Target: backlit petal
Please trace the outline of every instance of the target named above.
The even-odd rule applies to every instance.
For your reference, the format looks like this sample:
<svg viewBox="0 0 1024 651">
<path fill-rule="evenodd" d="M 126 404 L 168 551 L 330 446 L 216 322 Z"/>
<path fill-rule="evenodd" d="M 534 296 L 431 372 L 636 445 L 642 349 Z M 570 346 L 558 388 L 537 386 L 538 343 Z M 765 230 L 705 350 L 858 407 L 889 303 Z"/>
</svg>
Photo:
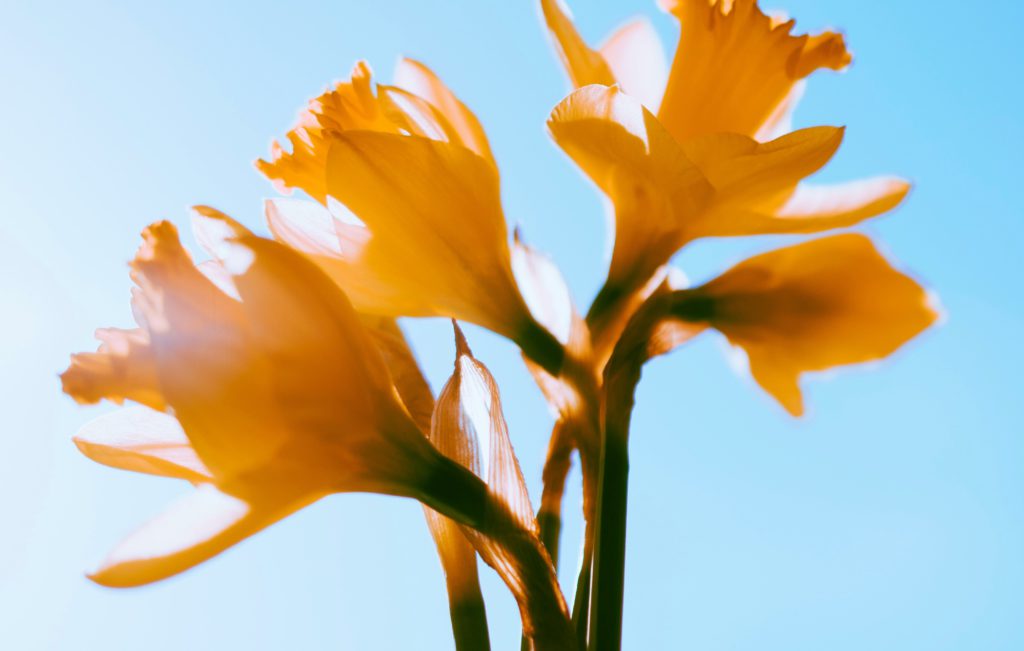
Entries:
<svg viewBox="0 0 1024 651">
<path fill-rule="evenodd" d="M 616 80 L 625 92 L 635 97 L 652 112 L 657 112 L 665 87 L 668 75 L 668 66 L 665 52 L 660 39 L 650 22 L 645 18 L 636 18 L 617 29 L 600 48 L 600 53 L 610 68 Z"/>
<path fill-rule="evenodd" d="M 779 22 L 764 14 L 753 0 L 663 0 L 663 6 L 681 21 L 681 35 L 658 116 L 680 143 L 699 135 L 726 132 L 754 136 L 776 115 L 780 105 L 787 101 L 795 84 L 818 68 L 844 69 L 851 59 L 840 34 L 829 32 L 814 36 L 792 36 L 793 21 Z"/>
<path fill-rule="evenodd" d="M 221 492 L 211 484 L 201 484 L 187 496 L 120 543 L 90 576 L 93 581 L 109 587 L 133 587 L 164 579 L 186 570 L 210 558 L 313 501 L 318 498 L 311 496 L 290 500 L 279 496 L 251 502 Z"/>
<path fill-rule="evenodd" d="M 687 155 L 701 170 L 715 188 L 715 203 L 719 205 L 726 203 L 749 205 L 758 205 L 775 201 L 792 193 L 798 182 L 823 167 L 833 156 L 842 142 L 844 129 L 835 127 L 814 127 L 799 130 L 766 143 L 759 143 L 751 138 L 734 134 L 721 133 L 694 139 L 682 146 Z"/>
<path fill-rule="evenodd" d="M 709 323 L 747 353 L 753 378 L 795 416 L 803 412 L 803 405 L 798 383 L 801 373 L 885 358 L 936 321 L 937 314 L 928 294 L 917 282 L 892 267 L 865 235 L 846 234 L 811 241 L 759 255 L 740 263 L 703 287 L 678 293 L 675 312 L 693 320 Z"/>
<path fill-rule="evenodd" d="M 707 220 L 708 234 L 718 236 L 754 235 L 777 233 L 787 234 L 810 233 L 852 226 L 866 219 L 885 213 L 899 205 L 909 190 L 909 183 L 889 176 L 830 185 L 799 184 L 790 196 L 774 209 L 769 206 L 745 208 L 739 205 L 727 206 L 713 213 Z"/>
<path fill-rule="evenodd" d="M 397 133 L 399 128 L 388 116 L 379 104 L 373 90 L 371 69 L 361 60 L 355 66 L 349 79 L 335 84 L 333 88 L 310 101 L 308 107 L 300 113 L 296 126 L 287 134 L 290 152 L 277 142 L 272 143 L 270 160 L 257 160 L 256 167 L 277 185 L 282 192 L 299 189 L 321 202 L 326 202 L 326 190 L 324 172 L 332 135 L 337 132 L 356 129 Z"/>
<path fill-rule="evenodd" d="M 543 16 L 559 55 L 574 87 L 578 88 L 592 84 L 612 85 L 617 82 L 609 66 L 600 53 L 590 48 L 576 30 L 571 14 L 562 0 L 541 0 L 540 3 Z"/>
<path fill-rule="evenodd" d="M 555 108 L 548 122 L 549 131 L 555 140 L 612 201 L 615 211 L 615 243 L 609 275 L 609 282 L 640 285 L 675 252 L 681 243 L 682 234 L 695 217 L 702 212 L 710 198 L 712 189 L 704 176 L 651 113 L 637 101 L 615 88 L 589 86 L 574 92 Z"/>
<path fill-rule="evenodd" d="M 265 205 L 267 222 L 275 239 L 305 254 L 313 260 L 342 288 L 353 305 L 362 313 L 378 315 L 434 315 L 434 310 L 427 297 L 404 291 L 402 278 L 395 278 L 395 270 L 388 267 L 385 262 L 377 262 L 378 253 L 371 256 L 370 244 L 373 237 L 369 229 L 362 225 L 346 223 L 315 202 L 292 199 L 267 200 Z"/>
<path fill-rule="evenodd" d="M 92 460 L 112 467 L 137 472 L 183 479 L 193 482 L 211 481 L 212 475 L 198 457 L 177 420 L 171 416 L 145 407 L 125 407 L 95 419 L 83 426 L 73 439 L 80 451 Z"/>
<path fill-rule="evenodd" d="M 578 323 L 580 317 L 573 304 L 569 289 L 559 269 L 552 259 L 522 242 L 518 227 L 514 234 L 512 250 L 512 269 L 525 301 L 535 319 L 558 339 L 563 344 L 568 344 L 574 327 L 583 325 Z"/>
<path fill-rule="evenodd" d="M 165 404 L 156 367 L 156 360 L 147 332 L 143 329 L 125 330 L 113 328 L 96 330 L 96 338 L 102 342 L 96 353 L 81 353 L 72 356 L 71 365 L 61 376 L 63 390 L 78 402 L 84 404 L 93 404 L 105 398 L 119 404 L 128 399 L 161 411 Z"/>
<path fill-rule="evenodd" d="M 494 161 L 487 137 L 477 117 L 465 106 L 431 69 L 422 63 L 408 58 L 401 58 L 395 72 L 395 84 L 411 92 L 427 101 L 443 114 L 460 137 L 462 144 L 487 160 Z"/>
<path fill-rule="evenodd" d="M 402 88 L 392 86 L 378 85 L 378 98 L 382 111 L 401 133 L 423 137 L 435 140 L 463 145 L 461 136 L 442 112 L 424 99 Z"/>
<path fill-rule="evenodd" d="M 784 100 L 780 103 L 754 136 L 757 141 L 764 142 L 778 138 L 793 130 L 793 119 L 796 108 L 802 98 L 806 88 L 806 80 L 801 80 L 795 84 Z"/>
<path fill-rule="evenodd" d="M 362 320 L 370 337 L 380 352 L 399 396 L 413 420 L 425 434 L 429 432 L 434 408 L 434 397 L 429 385 L 402 330 L 394 319 L 383 317 L 363 316 Z"/>
<path fill-rule="evenodd" d="M 530 318 L 513 280 L 504 218 L 501 209 L 496 168 L 474 153 L 460 146 L 416 137 L 364 132 L 340 134 L 331 150 L 328 167 L 329 193 L 363 220 L 373 234 L 361 262 L 379 280 L 388 294 L 359 309 L 394 316 L 449 316 L 477 323 L 515 340 Z"/>
<path fill-rule="evenodd" d="M 145 320 L 154 351 L 157 372 L 164 396 L 183 425 L 197 453 L 214 474 L 223 480 L 265 464 L 277 454 L 286 437 L 274 404 L 269 398 L 271 370 L 266 360 L 252 345 L 248 321 L 240 303 L 226 295 L 198 271 L 178 240 L 176 228 L 164 221 L 149 227 L 144 233 L 144 243 L 132 264 L 133 276 L 140 288 L 136 303 Z M 237 439 L 245 431 L 246 445 L 241 451 Z"/>
</svg>

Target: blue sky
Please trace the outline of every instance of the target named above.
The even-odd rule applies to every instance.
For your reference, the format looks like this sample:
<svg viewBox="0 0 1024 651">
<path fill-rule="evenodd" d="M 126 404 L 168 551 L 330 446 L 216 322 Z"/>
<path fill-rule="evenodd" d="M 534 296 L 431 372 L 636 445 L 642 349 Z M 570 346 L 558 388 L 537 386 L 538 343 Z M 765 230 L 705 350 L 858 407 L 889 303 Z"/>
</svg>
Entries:
<svg viewBox="0 0 1024 651">
<path fill-rule="evenodd" d="M 129 324 L 127 268 L 142 226 L 164 217 L 185 225 L 187 205 L 207 202 L 259 228 L 261 199 L 274 193 L 250 164 L 290 125 L 299 106 L 364 57 L 386 81 L 399 54 L 429 63 L 482 118 L 501 166 L 506 213 L 531 243 L 557 257 L 579 302 L 588 302 L 603 276 L 606 233 L 599 196 L 546 137 L 542 122 L 567 89 L 529 0 L 513 2 L 116 2 L 6 2 L 0 9 L 0 119 L 4 155 L 0 157 L 0 402 L 5 420 L 0 458 L 0 631 L 10 649 L 450 649 L 451 644 L 441 572 L 418 505 L 391 498 L 351 495 L 329 498 L 189 573 L 159 585 L 123 593 L 93 586 L 82 576 L 120 537 L 158 512 L 188 487 L 106 469 L 79 456 L 68 439 L 81 424 L 110 407 L 79 408 L 60 393 L 57 378 L 70 352 L 92 349 L 94 327 Z M 847 73 L 815 75 L 796 117 L 797 125 L 846 124 L 847 140 L 822 180 L 898 172 L 915 180 L 915 191 L 901 210 L 867 227 L 896 261 L 939 292 L 948 317 L 945 323 L 875 369 L 853 369 L 808 382 L 809 416 L 796 422 L 727 364 L 724 343 L 710 336 L 649 366 L 639 392 L 633 443 L 624 648 L 719 650 L 1007 650 L 1024 648 L 1024 402 L 1021 398 L 1024 215 L 1018 199 L 1022 137 L 1019 34 L 1021 3 L 995 0 L 977 9 L 949 1 L 916 3 L 786 0 L 801 29 L 844 28 L 857 60 Z M 550 419 L 511 345 L 477 328 L 467 329 L 472 346 L 501 382 L 511 433 L 535 498 Z M 573 3 L 583 35 L 595 41 L 638 12 L 650 16 L 668 45 L 675 42 L 675 23 L 647 1 Z M 742 257 L 788 241 L 765 238 L 695 244 L 677 260 L 692 278 L 706 279 Z M 408 323 L 422 362 L 437 389 L 451 368 L 452 342 L 446 322 Z M 483 571 L 495 650 L 518 648 L 518 613 L 492 571 Z M 580 523 L 568 522 L 565 543 L 569 576 Z M 572 491 L 566 509 L 575 511 L 580 492 Z"/>
</svg>

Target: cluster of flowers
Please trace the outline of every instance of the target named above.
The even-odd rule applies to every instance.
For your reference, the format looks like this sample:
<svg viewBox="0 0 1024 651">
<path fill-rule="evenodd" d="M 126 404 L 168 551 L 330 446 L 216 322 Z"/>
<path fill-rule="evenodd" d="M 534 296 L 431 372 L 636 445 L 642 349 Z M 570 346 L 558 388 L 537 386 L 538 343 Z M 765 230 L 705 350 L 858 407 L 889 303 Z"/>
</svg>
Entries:
<svg viewBox="0 0 1024 651">
<path fill-rule="evenodd" d="M 284 192 L 300 189 L 309 199 L 278 198 L 264 203 L 271 238 L 260 237 L 213 208 L 195 207 L 192 228 L 208 259 L 197 264 L 183 247 L 172 223 L 151 224 L 131 265 L 135 329 L 100 329 L 98 352 L 77 354 L 62 378 L 64 390 L 80 403 L 137 402 L 91 422 L 74 439 L 86 456 L 113 467 L 186 480 L 197 488 L 185 499 L 121 543 L 90 577 L 100 584 L 124 587 L 150 583 L 184 571 L 329 493 L 364 491 L 415 498 L 423 504 L 447 578 L 455 640 L 460 649 L 487 649 L 489 641 L 476 564 L 477 555 L 500 574 L 520 605 L 526 643 L 536 649 L 619 648 L 628 425 L 642 364 L 713 328 L 746 353 L 753 378 L 795 416 L 802 410 L 800 374 L 885 357 L 936 320 L 926 290 L 889 264 L 865 235 L 845 233 L 814 239 L 747 259 L 702 286 L 685 288 L 667 265 L 674 254 L 698 238 L 780 233 L 805 234 L 847 227 L 892 209 L 909 191 L 906 181 L 885 177 L 822 187 L 802 181 L 827 163 L 844 138 L 841 127 L 791 129 L 789 119 L 808 75 L 819 68 L 843 69 L 851 60 L 840 34 L 793 35 L 793 21 L 762 13 L 754 0 L 665 0 L 665 9 L 681 22 L 681 38 L 670 66 L 649 22 L 632 21 L 594 50 L 579 36 L 563 4 L 541 0 L 542 13 L 574 89 L 552 112 L 547 125 L 552 138 L 608 198 L 613 211 L 614 247 L 606 282 L 586 314 L 577 311 L 553 262 L 509 235 L 500 200 L 498 167 L 479 120 L 429 68 L 413 60 L 400 60 L 393 85 L 375 84 L 366 63 L 307 105 L 287 140 L 256 166 Z M 514 341 L 558 416 L 550 442 L 540 509 L 535 515 L 505 426 L 496 382 L 455 327 L 457 351 L 453 375 L 437 397 L 432 394 L 395 319 L 439 316 L 476 324 Z M 574 452 L 583 467 L 585 534 L 582 569 L 571 613 L 560 590 L 556 572 L 563 487 Z"/>
</svg>

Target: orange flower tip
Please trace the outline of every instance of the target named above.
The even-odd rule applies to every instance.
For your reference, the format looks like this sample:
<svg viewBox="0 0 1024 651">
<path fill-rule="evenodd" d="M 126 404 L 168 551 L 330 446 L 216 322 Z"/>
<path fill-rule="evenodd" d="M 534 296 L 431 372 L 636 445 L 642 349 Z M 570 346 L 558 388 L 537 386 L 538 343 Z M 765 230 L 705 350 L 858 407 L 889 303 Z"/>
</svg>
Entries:
<svg viewBox="0 0 1024 651">
<path fill-rule="evenodd" d="M 789 136 L 802 133 L 809 135 L 821 135 L 823 143 L 830 149 L 832 155 L 836 152 L 842 143 L 845 137 L 846 125 L 832 126 L 822 125 L 824 126 L 811 127 L 787 134 L 771 142 L 785 141 Z"/>
<path fill-rule="evenodd" d="M 802 398 L 801 396 L 797 401 L 793 402 L 782 403 L 788 414 L 795 418 L 800 418 L 805 417 L 806 413 Z"/>
</svg>

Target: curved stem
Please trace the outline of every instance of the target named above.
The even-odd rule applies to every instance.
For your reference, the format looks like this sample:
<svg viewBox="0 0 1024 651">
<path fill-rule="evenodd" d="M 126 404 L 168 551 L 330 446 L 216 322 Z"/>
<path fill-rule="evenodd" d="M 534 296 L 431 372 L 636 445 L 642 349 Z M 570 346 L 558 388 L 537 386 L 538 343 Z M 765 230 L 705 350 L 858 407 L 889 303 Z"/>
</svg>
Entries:
<svg viewBox="0 0 1024 651">
<path fill-rule="evenodd" d="M 562 504 L 567 477 L 571 466 L 571 456 L 573 449 L 573 442 L 567 433 L 564 421 L 559 421 L 554 427 L 550 441 L 542 475 L 543 485 L 540 507 L 537 514 L 537 519 L 541 539 L 547 549 L 557 574 L 559 564 L 560 539 L 562 520 Z"/>
<path fill-rule="evenodd" d="M 534 651 L 573 651 L 576 646 L 568 611 L 547 552 L 534 533 L 523 528 L 504 502 L 489 492 L 488 486 L 471 471 L 438 453 L 432 470 L 420 481 L 418 499 L 433 509 L 467 526 L 464 530 L 484 560 L 497 570 L 519 602 L 525 633 L 531 638 Z"/>
</svg>

